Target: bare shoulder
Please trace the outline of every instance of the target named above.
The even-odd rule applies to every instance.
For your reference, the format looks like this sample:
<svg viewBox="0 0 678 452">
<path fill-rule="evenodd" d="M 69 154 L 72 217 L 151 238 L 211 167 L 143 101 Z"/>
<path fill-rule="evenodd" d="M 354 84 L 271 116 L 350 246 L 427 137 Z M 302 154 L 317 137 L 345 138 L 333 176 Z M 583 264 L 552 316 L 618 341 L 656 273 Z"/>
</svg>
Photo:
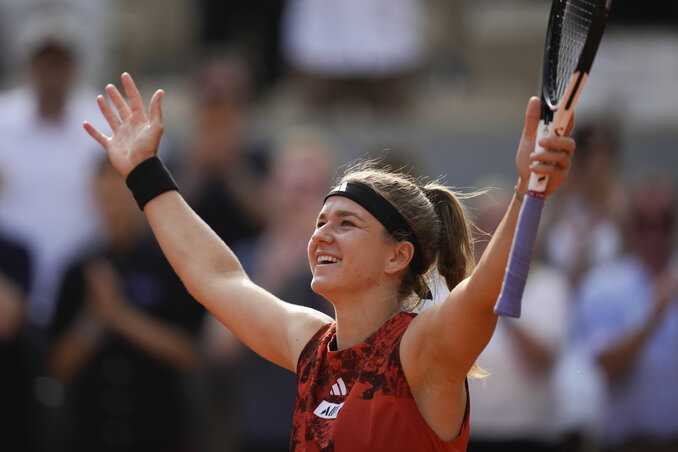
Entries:
<svg viewBox="0 0 678 452">
<path fill-rule="evenodd" d="M 288 308 L 291 314 L 290 318 L 293 319 L 290 323 L 288 338 L 291 355 L 293 359 L 292 365 L 295 372 L 299 356 L 302 351 L 311 338 L 317 333 L 319 329 L 334 321 L 331 317 L 321 312 L 314 309 L 298 305 L 290 304 Z"/>
</svg>

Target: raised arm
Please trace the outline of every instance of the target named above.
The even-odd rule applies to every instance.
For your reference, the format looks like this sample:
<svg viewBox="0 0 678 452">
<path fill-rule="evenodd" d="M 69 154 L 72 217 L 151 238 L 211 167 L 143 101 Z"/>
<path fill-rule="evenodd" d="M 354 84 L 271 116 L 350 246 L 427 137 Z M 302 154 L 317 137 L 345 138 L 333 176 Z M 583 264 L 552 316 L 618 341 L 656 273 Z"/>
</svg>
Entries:
<svg viewBox="0 0 678 452">
<path fill-rule="evenodd" d="M 177 191 L 169 190 L 155 197 L 144 205 L 144 212 L 164 253 L 190 293 L 253 350 L 273 362 L 294 371 L 301 349 L 322 324 L 329 322 L 330 318 L 314 310 L 286 303 L 254 284 L 244 272 L 237 258 L 218 236 L 192 210 Z M 114 167 L 126 178 L 135 167 L 148 159 L 156 156 L 163 129 L 161 102 L 164 92 L 160 89 L 153 95 L 147 115 L 140 95 L 130 75 L 125 73 L 121 79 L 129 102 L 126 101 L 115 86 L 109 84 L 105 90 L 118 113 L 116 113 L 102 95 L 97 98 L 98 105 L 114 133 L 108 138 L 86 121 L 84 128 L 95 140 L 105 148 Z"/>
<path fill-rule="evenodd" d="M 540 100 L 534 96 L 528 103 L 524 128 L 516 159 L 519 176 L 515 193 L 505 215 L 472 274 L 455 288 L 441 305 L 432 307 L 417 318 L 417 324 L 410 335 L 427 353 L 419 354 L 423 368 L 436 368 L 448 378 L 461 382 L 491 337 L 496 323 L 496 316 L 492 311 L 500 291 L 517 221 L 522 199 L 526 191 L 530 170 L 550 175 L 546 195 L 553 193 L 566 177 L 574 147 L 574 141 L 566 137 L 541 138 L 540 144 L 546 150 L 537 154 L 533 153 L 540 114 Z"/>
</svg>

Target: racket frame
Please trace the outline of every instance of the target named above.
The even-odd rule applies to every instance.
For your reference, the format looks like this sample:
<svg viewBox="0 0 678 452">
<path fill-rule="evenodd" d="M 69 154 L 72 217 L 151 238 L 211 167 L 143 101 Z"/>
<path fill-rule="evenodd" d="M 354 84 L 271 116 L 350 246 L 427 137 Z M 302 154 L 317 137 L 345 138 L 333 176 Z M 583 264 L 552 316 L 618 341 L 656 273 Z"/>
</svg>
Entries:
<svg viewBox="0 0 678 452">
<path fill-rule="evenodd" d="M 553 104 L 549 99 L 548 85 L 551 53 L 559 50 L 552 41 L 554 33 L 553 28 L 559 25 L 556 21 L 562 16 L 567 0 L 553 0 L 548 26 L 545 44 L 541 95 L 542 111 L 540 122 L 538 126 L 535 152 L 544 151 L 538 143 L 543 136 L 565 136 L 574 113 L 574 108 L 585 84 L 604 31 L 612 0 L 599 1 L 593 0 L 595 4 L 589 29 L 576 66 L 565 91 L 557 103 Z M 549 176 L 531 172 L 527 192 L 522 204 L 500 294 L 493 311 L 499 315 L 520 318 L 523 294 L 537 233 Z"/>
</svg>

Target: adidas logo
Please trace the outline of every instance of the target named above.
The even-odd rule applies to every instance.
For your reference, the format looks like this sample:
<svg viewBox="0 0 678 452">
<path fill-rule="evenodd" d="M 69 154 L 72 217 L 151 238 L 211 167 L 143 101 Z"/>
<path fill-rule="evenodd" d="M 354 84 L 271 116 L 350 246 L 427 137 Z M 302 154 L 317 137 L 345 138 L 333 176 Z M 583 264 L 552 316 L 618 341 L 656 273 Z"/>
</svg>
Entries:
<svg viewBox="0 0 678 452">
<path fill-rule="evenodd" d="M 344 403 L 336 404 L 324 401 L 319 405 L 314 412 L 315 415 L 321 418 L 328 419 L 335 419 L 337 416 Z"/>
<path fill-rule="evenodd" d="M 326 401 L 322 401 L 315 410 L 314 414 L 319 417 L 326 419 L 335 419 L 337 416 L 344 403 L 333 403 Z M 347 395 L 347 388 L 342 378 L 339 378 L 330 391 L 330 395 L 339 396 L 343 396 Z"/>
<path fill-rule="evenodd" d="M 336 383 L 332 386 L 332 390 L 330 391 L 330 395 L 340 396 L 344 396 L 347 394 L 347 390 L 344 382 L 342 378 L 339 378 Z"/>
</svg>

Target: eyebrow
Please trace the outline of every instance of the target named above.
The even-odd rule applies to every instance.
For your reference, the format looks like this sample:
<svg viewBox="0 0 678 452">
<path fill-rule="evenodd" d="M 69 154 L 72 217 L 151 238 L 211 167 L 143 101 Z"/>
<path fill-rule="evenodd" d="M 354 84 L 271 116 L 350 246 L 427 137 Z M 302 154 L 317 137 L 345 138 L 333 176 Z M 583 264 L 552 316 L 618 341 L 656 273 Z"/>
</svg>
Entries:
<svg viewBox="0 0 678 452">
<path fill-rule="evenodd" d="M 354 212 L 345 210 L 339 210 L 335 212 L 334 211 L 333 215 L 340 218 L 353 217 L 357 218 L 359 220 L 364 222 L 366 220 L 365 219 L 361 217 L 361 216 Z M 326 219 L 327 217 L 326 213 L 321 212 L 318 217 L 319 221 L 321 219 Z"/>
</svg>

